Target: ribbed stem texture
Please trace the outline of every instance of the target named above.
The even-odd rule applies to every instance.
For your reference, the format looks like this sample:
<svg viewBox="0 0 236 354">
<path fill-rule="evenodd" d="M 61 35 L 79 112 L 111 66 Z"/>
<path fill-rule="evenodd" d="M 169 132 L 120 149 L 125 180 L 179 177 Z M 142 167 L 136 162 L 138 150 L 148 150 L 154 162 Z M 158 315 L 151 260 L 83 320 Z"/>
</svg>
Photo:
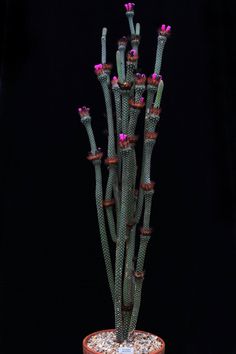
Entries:
<svg viewBox="0 0 236 354">
<path fill-rule="evenodd" d="M 133 332 L 135 329 L 137 323 L 140 306 L 141 302 L 141 298 L 143 281 L 143 277 L 138 278 L 138 276 L 135 280 L 135 286 L 134 301 L 132 313 L 130 322 L 129 331 L 129 332 Z M 143 268 L 144 264 L 147 246 L 150 238 L 149 236 L 142 236 L 141 234 L 140 239 L 140 243 L 138 255 L 138 260 L 136 270 L 136 272 L 143 272 L 144 270 Z"/>
<path fill-rule="evenodd" d="M 158 37 L 157 43 L 156 58 L 154 72 L 155 73 L 159 75 L 160 73 L 162 61 L 163 53 L 166 41 L 167 41 L 167 37 L 160 35 Z"/>
<path fill-rule="evenodd" d="M 127 200 L 128 190 L 128 177 L 129 161 L 129 157 L 131 150 L 129 146 L 128 148 L 122 149 L 122 179 L 121 202 L 120 215 L 118 229 L 118 237 L 116 245 L 116 250 L 115 273 L 115 320 L 116 334 L 116 338 L 118 342 L 123 342 L 123 330 L 122 307 L 122 288 L 123 270 L 125 250 L 126 238 L 127 220 L 128 198 Z"/>
</svg>

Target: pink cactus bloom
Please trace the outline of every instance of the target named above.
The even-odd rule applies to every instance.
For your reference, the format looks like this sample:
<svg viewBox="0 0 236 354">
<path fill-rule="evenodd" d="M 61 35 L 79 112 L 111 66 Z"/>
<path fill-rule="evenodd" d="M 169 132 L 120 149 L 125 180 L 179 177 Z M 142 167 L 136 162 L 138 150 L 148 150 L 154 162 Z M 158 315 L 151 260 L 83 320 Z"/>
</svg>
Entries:
<svg viewBox="0 0 236 354">
<path fill-rule="evenodd" d="M 146 75 L 145 74 L 137 73 L 136 74 L 136 78 L 139 79 L 145 79 L 146 77 Z"/>
<path fill-rule="evenodd" d="M 157 80 L 158 76 L 156 73 L 153 73 L 152 75 L 152 79 L 155 80 Z"/>
<path fill-rule="evenodd" d="M 140 99 L 140 103 L 144 103 L 145 101 L 144 97 L 141 97 Z"/>
<path fill-rule="evenodd" d="M 118 82 L 118 80 L 117 76 L 113 76 L 112 81 L 112 82 L 116 83 L 114 82 Z"/>
<path fill-rule="evenodd" d="M 164 32 L 166 29 L 166 27 L 164 23 L 161 27 L 161 31 Z"/>
<path fill-rule="evenodd" d="M 163 25 L 162 23 L 160 31 L 162 35 L 166 35 L 166 36 L 170 34 L 171 32 L 171 26 L 167 25 L 167 27 L 164 23 Z"/>
<path fill-rule="evenodd" d="M 84 116 L 89 116 L 90 112 L 90 108 L 87 108 L 86 106 L 82 106 L 84 107 L 78 108 L 78 113 L 79 113 L 81 118 L 86 117 Z"/>
<path fill-rule="evenodd" d="M 162 76 L 155 73 L 154 73 L 148 78 L 147 82 L 148 80 L 148 84 L 152 85 L 157 86 L 162 78 Z"/>
<path fill-rule="evenodd" d="M 119 141 L 122 142 L 126 141 L 127 139 L 127 135 L 122 133 L 120 134 L 119 135 Z"/>
<path fill-rule="evenodd" d="M 113 76 L 112 80 L 111 81 L 112 85 L 114 86 L 118 86 L 118 77 L 117 76 Z"/>
<path fill-rule="evenodd" d="M 95 72 L 97 75 L 101 73 L 103 69 L 103 65 L 101 64 L 98 64 L 94 65 Z"/>
<path fill-rule="evenodd" d="M 162 80 L 162 75 L 159 75 L 155 73 L 153 73 L 151 77 L 152 77 L 153 80 L 158 80 L 158 81 Z"/>
<path fill-rule="evenodd" d="M 135 84 L 138 85 L 145 85 L 146 81 L 146 76 L 145 74 L 137 73 L 136 72 L 135 79 Z"/>
<path fill-rule="evenodd" d="M 104 67 L 103 66 L 102 64 L 98 64 L 94 66 L 95 70 L 100 70 Z"/>
<path fill-rule="evenodd" d="M 131 49 L 133 50 L 130 50 L 129 54 L 134 57 L 137 55 L 137 51 L 135 49 Z"/>
<path fill-rule="evenodd" d="M 127 3 L 124 5 L 127 12 L 133 11 L 134 9 L 135 4 L 133 3 Z"/>
</svg>

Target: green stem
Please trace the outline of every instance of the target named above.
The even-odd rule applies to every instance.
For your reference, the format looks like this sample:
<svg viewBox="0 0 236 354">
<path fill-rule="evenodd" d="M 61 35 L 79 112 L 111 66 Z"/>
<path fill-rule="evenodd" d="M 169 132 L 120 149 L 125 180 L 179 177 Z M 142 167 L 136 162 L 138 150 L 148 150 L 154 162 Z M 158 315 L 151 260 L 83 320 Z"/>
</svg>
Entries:
<svg viewBox="0 0 236 354">
<path fill-rule="evenodd" d="M 117 71 L 119 82 L 123 83 L 124 79 L 123 78 L 123 71 L 121 61 L 121 54 L 119 50 L 117 50 L 116 55 L 116 61 Z"/>
<path fill-rule="evenodd" d="M 133 21 L 134 16 L 134 12 L 132 11 L 128 11 L 130 12 L 126 12 L 126 17 L 127 15 L 130 31 L 132 36 L 133 35 L 135 34 L 134 22 Z"/>
<path fill-rule="evenodd" d="M 143 173 L 143 181 L 144 183 L 148 183 L 150 182 L 150 178 L 151 160 L 153 148 L 155 144 L 155 140 L 151 139 L 145 139 L 144 143 L 145 157 L 146 155 L 145 162 Z"/>
<path fill-rule="evenodd" d="M 133 295 L 134 291 L 133 286 L 134 258 L 135 248 L 135 241 L 136 229 L 135 224 L 130 228 L 130 226 L 126 229 L 128 229 L 126 246 L 126 253 L 125 266 L 124 281 L 123 292 L 124 310 L 123 314 L 124 322 L 124 339 L 127 339 L 131 313 L 132 308 L 133 304 Z M 136 159 L 135 150 L 133 146 L 132 148 L 130 161 L 129 190 L 130 188 L 128 204 L 129 205 L 128 210 L 128 222 L 130 225 L 134 221 L 134 217 L 135 195 L 136 168 Z"/>
<path fill-rule="evenodd" d="M 166 41 L 167 41 L 167 37 L 160 35 L 158 35 L 157 44 L 156 56 L 154 72 L 155 73 L 158 75 L 160 74 L 160 72 L 162 61 L 163 53 Z"/>
<path fill-rule="evenodd" d="M 130 321 L 129 332 L 131 333 L 135 330 L 138 318 L 140 308 L 142 291 L 143 279 L 142 277 L 135 279 L 135 286 L 134 301 L 133 308 Z M 138 255 L 138 259 L 137 263 L 136 272 L 143 272 L 144 270 L 143 268 L 144 264 L 147 246 L 150 238 L 150 236 L 142 236 L 141 234 L 140 238 L 140 242 Z"/>
<path fill-rule="evenodd" d="M 107 32 L 107 28 L 103 28 L 102 32 L 101 43 L 101 63 L 104 64 L 106 63 L 106 40 Z"/>
<path fill-rule="evenodd" d="M 145 228 L 149 228 L 150 226 L 150 220 L 151 212 L 152 200 L 154 192 L 154 190 L 149 190 L 151 191 L 145 191 L 144 196 L 145 206 L 144 210 L 143 227 Z"/>
<path fill-rule="evenodd" d="M 157 87 L 153 85 L 147 85 L 147 95 L 146 104 L 145 117 L 147 113 L 150 109 L 153 103 L 155 94 L 157 91 Z"/>
<path fill-rule="evenodd" d="M 102 183 L 101 162 L 101 158 L 93 161 L 94 166 L 95 170 L 95 197 L 96 201 L 97 213 L 99 228 L 101 242 L 103 254 L 105 262 L 105 266 L 108 280 L 109 286 L 111 293 L 113 302 L 114 304 L 114 278 L 111 260 L 111 258 L 106 228 L 103 205 L 103 194 Z M 94 155 L 97 150 L 97 148 L 93 132 L 91 125 L 91 117 L 88 116 L 81 119 L 82 122 L 85 126 L 91 145 L 91 150 Z"/>
<path fill-rule="evenodd" d="M 109 174 L 107 183 L 105 199 L 107 200 L 111 200 L 113 195 L 113 188 L 115 180 L 116 174 L 116 167 L 114 166 L 110 166 L 109 169 Z M 114 219 L 113 206 L 107 206 L 106 209 L 108 224 L 111 237 L 114 242 L 116 242 L 116 230 L 115 223 Z"/>
<path fill-rule="evenodd" d="M 121 91 L 122 101 L 122 133 L 127 134 L 128 132 L 129 113 L 129 106 L 130 90 L 123 90 Z"/>
<path fill-rule="evenodd" d="M 121 81 L 122 83 L 125 79 L 125 48 L 124 46 L 120 46 L 118 49 L 120 53 L 120 60 L 121 72 L 120 76 L 121 74 L 122 81 Z"/>
<path fill-rule="evenodd" d="M 161 81 L 159 82 L 156 96 L 155 100 L 154 105 L 155 108 L 160 107 L 160 104 L 162 96 L 164 85 L 164 84 L 163 80 L 159 80 Z"/>
<path fill-rule="evenodd" d="M 117 203 L 118 200 L 120 200 L 119 186 L 118 186 L 120 178 L 121 178 L 121 158 L 119 144 L 118 145 L 119 139 L 119 135 L 122 131 L 122 120 L 121 101 L 121 92 L 119 87 L 117 83 L 114 83 L 112 87 L 113 92 L 114 96 L 115 105 L 116 117 L 116 131 L 117 149 L 117 153 L 119 162 L 118 164 L 118 168 L 116 180 L 117 191 L 116 195 L 117 195 L 116 205 L 117 215 L 118 216 L 119 211 L 119 207 Z"/>
<path fill-rule="evenodd" d="M 114 128 L 113 120 L 112 105 L 111 96 L 110 91 L 107 84 L 107 75 L 105 74 L 99 74 L 98 78 L 101 84 L 104 96 L 106 109 L 107 118 L 108 130 L 108 154 L 107 152 L 108 157 L 113 157 L 116 155 L 115 148 Z"/>
<path fill-rule="evenodd" d="M 127 66 L 126 81 L 129 82 L 133 82 L 134 80 L 134 74 L 135 66 L 135 62 L 127 61 Z"/>
<path fill-rule="evenodd" d="M 127 199 L 128 191 L 128 177 L 129 163 L 130 147 L 122 148 L 122 180 L 121 203 L 120 216 L 119 221 L 118 232 L 118 236 L 116 246 L 115 276 L 115 320 L 116 334 L 116 338 L 119 343 L 123 341 L 123 330 L 122 307 L 122 288 L 123 268 L 125 252 L 127 222 L 128 197 Z"/>
<path fill-rule="evenodd" d="M 94 163 L 95 167 L 95 172 L 96 186 L 95 190 L 96 202 L 98 221 L 102 247 L 103 255 L 104 257 L 106 270 L 110 289 L 112 297 L 113 302 L 114 304 L 114 278 L 111 260 L 111 258 L 108 240 L 106 229 L 104 214 L 104 210 L 102 205 L 103 201 L 102 180 L 101 165 L 101 161 L 96 160 Z"/>
</svg>

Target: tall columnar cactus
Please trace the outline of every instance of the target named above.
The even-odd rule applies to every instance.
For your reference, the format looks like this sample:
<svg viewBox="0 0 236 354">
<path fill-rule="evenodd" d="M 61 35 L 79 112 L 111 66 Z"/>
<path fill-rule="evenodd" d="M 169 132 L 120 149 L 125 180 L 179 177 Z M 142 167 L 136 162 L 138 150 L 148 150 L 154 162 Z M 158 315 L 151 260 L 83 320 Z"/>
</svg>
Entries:
<svg viewBox="0 0 236 354">
<path fill-rule="evenodd" d="M 108 143 L 105 161 L 108 171 L 107 175 L 103 176 L 101 166 L 103 154 L 96 144 L 91 122 L 90 109 L 84 106 L 78 110 L 83 124 L 86 128 L 91 148 L 88 158 L 94 165 L 96 182 L 96 203 L 99 229 L 108 281 L 114 306 L 116 337 L 117 341 L 121 343 L 135 330 L 139 313 L 144 275 L 144 266 L 147 246 L 151 236 L 150 218 L 155 184 L 150 178 L 153 147 L 158 136 L 157 127 L 160 117 L 160 104 L 164 85 L 160 72 L 164 47 L 171 30 L 170 26 L 162 25 L 157 36 L 157 46 L 154 71 L 149 77 L 142 73 L 137 72 L 139 56 L 140 30 L 140 23 L 134 24 L 134 3 L 126 3 L 125 8 L 131 34 L 129 43 L 127 37 L 123 37 L 119 40 L 116 55 L 116 63 L 117 75 L 110 79 L 112 68 L 111 64 L 106 63 L 106 43 L 107 29 L 103 27 L 101 39 L 101 64 L 95 65 L 95 73 L 101 85 L 104 96 L 106 111 L 108 131 Z M 136 147 L 138 139 L 136 132 L 138 119 L 142 119 L 142 112 L 144 112 L 143 150 L 142 157 L 137 154 Z M 114 244 L 115 250 L 115 263 L 113 268 L 110 247 Z M 106 190 L 103 190 L 103 177 L 107 179 Z M 146 95 L 146 108 L 144 111 L 145 103 L 144 95 Z M 113 242 L 109 242 L 108 236 Z M 138 169 L 140 165 L 140 174 Z"/>
</svg>

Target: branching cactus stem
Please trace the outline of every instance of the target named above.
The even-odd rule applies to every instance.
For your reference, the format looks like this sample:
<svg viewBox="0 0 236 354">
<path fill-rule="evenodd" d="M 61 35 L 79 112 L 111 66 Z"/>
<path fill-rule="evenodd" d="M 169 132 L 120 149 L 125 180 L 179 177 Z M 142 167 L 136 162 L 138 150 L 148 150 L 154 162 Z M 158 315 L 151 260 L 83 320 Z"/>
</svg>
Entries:
<svg viewBox="0 0 236 354">
<path fill-rule="evenodd" d="M 121 59 L 122 54 L 120 50 L 117 50 L 116 55 L 116 64 L 118 76 L 119 82 L 122 83 L 124 82 L 124 70 L 122 66 L 123 65 L 122 62 L 122 57 Z"/>
<path fill-rule="evenodd" d="M 160 107 L 161 97 L 162 99 L 162 94 L 164 86 L 164 83 L 162 79 L 161 79 L 159 83 L 157 92 L 154 104 L 154 108 L 158 108 Z"/>
<path fill-rule="evenodd" d="M 123 302 L 122 299 L 122 292 L 123 268 L 125 253 L 126 237 L 127 221 L 128 201 L 127 197 L 128 193 L 128 175 L 130 155 L 131 149 L 128 142 L 126 137 L 121 136 L 120 141 L 121 145 L 122 163 L 122 179 L 121 202 L 120 218 L 119 220 L 118 235 L 116 252 L 115 273 L 115 315 L 116 333 L 116 337 L 118 342 L 122 342 L 124 340 L 123 335 L 123 330 L 122 307 Z"/>
<path fill-rule="evenodd" d="M 91 123 L 90 109 L 84 106 L 78 110 L 80 115 L 82 124 L 85 126 L 89 139 L 91 147 L 91 151 L 88 156 L 88 160 L 92 161 L 94 165 L 95 171 L 95 182 L 96 180 L 95 189 L 95 195 L 99 228 L 103 254 L 108 280 L 109 285 L 113 302 L 114 304 L 114 278 L 112 265 L 110 252 L 108 239 L 106 229 L 104 213 L 103 206 L 103 195 L 102 182 L 101 161 L 103 154 L 97 148 L 92 128 Z"/>
<path fill-rule="evenodd" d="M 147 79 L 147 98 L 146 107 L 145 116 L 150 109 L 153 103 L 155 95 L 157 91 L 158 85 L 159 82 L 161 77 L 154 73 Z"/>
<path fill-rule="evenodd" d="M 113 241 L 116 242 L 117 238 L 116 233 L 116 227 L 114 218 L 113 207 L 115 203 L 115 199 L 112 199 L 113 191 L 113 186 L 115 181 L 116 175 L 116 167 L 110 165 L 109 170 L 109 174 L 107 183 L 105 199 L 103 203 L 104 207 L 106 207 L 107 217 L 109 228 L 110 234 Z"/>
<path fill-rule="evenodd" d="M 107 32 L 107 28 L 103 28 L 102 32 L 101 41 L 101 63 L 104 64 L 106 63 L 106 40 Z"/>
<path fill-rule="evenodd" d="M 171 26 L 167 26 L 163 24 L 161 27 L 157 40 L 157 43 L 156 58 L 154 72 L 155 73 L 158 75 L 159 75 L 161 69 L 162 59 L 164 49 L 167 39 L 167 38 L 170 34 L 171 28 Z"/>
<path fill-rule="evenodd" d="M 93 163 L 95 171 L 95 196 L 99 230 L 106 271 L 114 307 L 116 341 L 120 343 L 129 339 L 136 327 L 140 308 L 145 270 L 145 258 L 152 231 L 150 224 L 155 182 L 151 180 L 151 171 L 153 151 L 158 135 L 161 110 L 161 102 L 164 85 L 162 77 L 160 73 L 164 48 L 171 29 L 170 26 L 162 25 L 158 32 L 156 56 L 153 74 L 147 77 L 144 73 L 137 72 L 139 58 L 140 30 L 140 23 L 133 24 L 135 3 L 125 3 L 125 9 L 131 36 L 123 36 L 117 41 L 118 46 L 115 56 L 115 72 L 111 74 L 113 66 L 107 63 L 107 29 L 103 27 L 101 38 L 101 63 L 94 66 L 95 73 L 103 91 L 107 120 L 107 128 L 108 132 L 106 156 L 104 160 L 106 167 L 102 170 L 103 152 L 97 147 L 91 123 L 90 109 L 86 107 L 78 108 L 82 123 L 86 129 L 90 145 L 88 160 Z"/>
<path fill-rule="evenodd" d="M 134 13 L 134 8 L 135 4 L 133 3 L 128 3 L 124 5 L 126 10 L 126 16 L 127 16 L 130 29 L 131 34 L 133 35 L 135 34 L 134 21 L 133 23 Z"/>
<path fill-rule="evenodd" d="M 125 81 L 125 56 L 127 44 L 128 41 L 126 37 L 124 35 L 118 42 L 119 59 L 119 62 L 121 73 L 120 75 L 122 80 L 120 81 L 123 82 Z"/>
<path fill-rule="evenodd" d="M 139 310 L 140 310 L 141 298 L 142 289 L 144 277 L 144 269 L 143 269 L 146 252 L 148 243 L 150 239 L 150 236 L 144 235 L 146 236 L 140 235 L 140 243 L 138 255 L 138 262 L 136 270 L 134 273 L 135 279 L 135 288 L 134 297 L 133 308 L 131 316 L 129 329 L 129 333 L 133 333 L 134 329 L 135 330 L 138 318 Z"/>
<path fill-rule="evenodd" d="M 130 109 L 129 111 L 129 106 L 130 90 L 123 90 L 121 91 L 122 103 L 122 132 L 126 134 L 128 133 L 128 127 L 129 117 Z"/>
<path fill-rule="evenodd" d="M 95 65 L 95 72 L 101 84 L 104 96 L 106 109 L 108 128 L 108 157 L 112 157 L 115 156 L 115 146 L 114 129 L 113 116 L 112 107 L 111 96 L 110 91 L 107 84 L 107 74 L 104 72 L 102 63 L 97 65 Z"/>
</svg>

